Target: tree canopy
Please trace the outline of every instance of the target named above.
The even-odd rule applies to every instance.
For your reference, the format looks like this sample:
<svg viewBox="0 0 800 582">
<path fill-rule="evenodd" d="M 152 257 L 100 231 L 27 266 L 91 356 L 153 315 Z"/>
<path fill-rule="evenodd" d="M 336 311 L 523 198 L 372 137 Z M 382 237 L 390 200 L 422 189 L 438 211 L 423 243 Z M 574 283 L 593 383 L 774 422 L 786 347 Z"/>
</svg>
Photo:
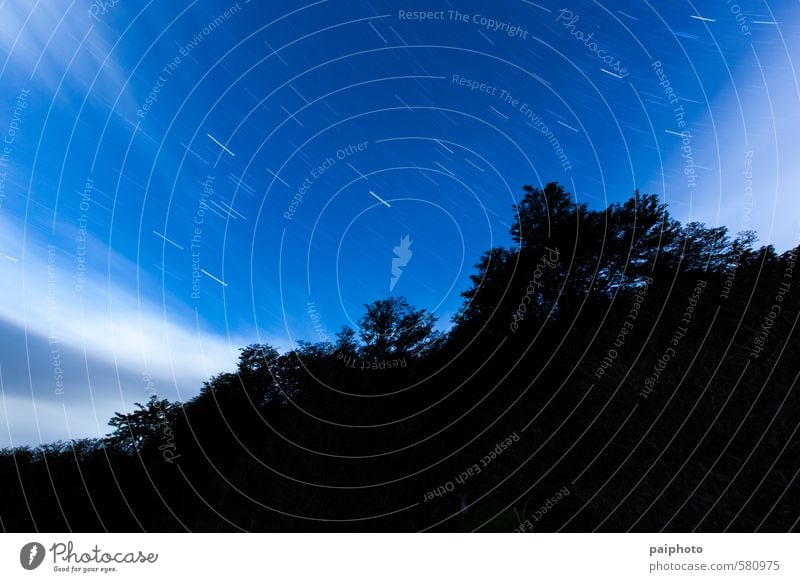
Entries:
<svg viewBox="0 0 800 582">
<path fill-rule="evenodd" d="M 792 280 L 798 248 L 779 254 L 770 246 L 756 247 L 755 232 L 730 233 L 724 227 L 676 221 L 655 195 L 635 193 L 623 202 L 592 210 L 555 182 L 540 187 L 526 186 L 514 211 L 510 248 L 489 248 L 479 260 L 449 333 L 437 333 L 435 315 L 396 296 L 366 304 L 356 329 L 342 327 L 333 343 L 301 343 L 284 353 L 264 343 L 242 347 L 236 372 L 216 374 L 189 401 L 178 403 L 153 395 L 129 413 L 115 413 L 108 437 L 1 451 L 0 470 L 4 487 L 0 515 L 6 530 L 218 531 L 511 530 L 568 484 L 570 492 L 536 527 L 545 530 L 785 531 L 797 525 L 796 516 L 773 502 L 795 490 L 800 448 L 795 429 L 800 407 L 796 392 L 797 363 L 784 355 L 800 351 L 798 296 Z"/>
</svg>

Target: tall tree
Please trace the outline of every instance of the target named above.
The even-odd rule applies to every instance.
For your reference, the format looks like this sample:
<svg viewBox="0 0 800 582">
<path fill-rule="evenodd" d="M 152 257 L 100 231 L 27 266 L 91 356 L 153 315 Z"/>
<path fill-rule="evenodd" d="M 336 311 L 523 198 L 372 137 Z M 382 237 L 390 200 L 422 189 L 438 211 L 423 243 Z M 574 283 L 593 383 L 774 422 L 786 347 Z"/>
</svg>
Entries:
<svg viewBox="0 0 800 582">
<path fill-rule="evenodd" d="M 360 336 L 363 342 L 360 352 L 364 358 L 398 358 L 414 355 L 425 351 L 438 336 L 434 331 L 436 317 L 424 309 L 415 309 L 402 297 L 392 297 L 365 305 L 366 311 L 363 317 L 359 320 Z"/>
<path fill-rule="evenodd" d="M 179 412 L 179 404 L 171 402 L 167 399 L 159 399 L 154 393 L 145 404 L 135 403 L 136 410 L 127 414 L 116 412 L 108 424 L 116 428 L 107 438 L 107 443 L 114 448 L 128 454 L 147 452 L 165 437 L 171 436 L 175 420 Z"/>
</svg>

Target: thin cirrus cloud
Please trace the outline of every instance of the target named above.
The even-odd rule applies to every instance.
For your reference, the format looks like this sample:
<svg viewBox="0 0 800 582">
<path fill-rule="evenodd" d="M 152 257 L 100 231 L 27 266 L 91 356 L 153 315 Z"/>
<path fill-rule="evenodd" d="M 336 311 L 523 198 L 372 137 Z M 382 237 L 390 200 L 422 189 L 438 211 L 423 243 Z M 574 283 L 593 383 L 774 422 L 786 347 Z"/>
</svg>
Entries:
<svg viewBox="0 0 800 582">
<path fill-rule="evenodd" d="M 673 126 L 663 129 L 659 136 L 665 163 L 672 173 L 666 180 L 667 202 L 675 203 L 672 213 L 682 221 L 699 220 L 709 224 L 726 226 L 731 234 L 744 230 L 755 230 L 760 244 L 773 244 L 779 252 L 796 247 L 800 241 L 800 225 L 794 217 L 798 216 L 797 187 L 800 182 L 800 167 L 796 162 L 800 153 L 800 142 L 796 138 L 800 123 L 800 82 L 794 73 L 800 12 L 796 7 L 786 7 L 790 15 L 781 19 L 780 28 L 770 24 L 768 18 L 753 32 L 758 41 L 748 44 L 734 60 L 729 53 L 718 54 L 720 69 L 727 71 L 719 88 L 706 96 L 708 101 L 688 101 L 683 104 L 687 111 L 694 110 L 704 122 L 688 125 L 689 139 L 676 135 L 675 118 L 666 117 Z M 663 167 L 650 183 L 652 191 L 661 191 Z M 705 95 L 697 89 L 685 91 L 686 95 L 699 98 Z M 676 87 L 687 85 L 687 80 L 675 75 Z M 718 40 L 725 34 L 712 30 Z"/>
<path fill-rule="evenodd" d="M 209 376 L 233 368 L 240 347 L 248 342 L 242 334 L 226 335 L 206 331 L 203 322 L 185 306 L 172 306 L 137 291 L 133 277 L 114 277 L 97 269 L 87 271 L 83 290 L 76 291 L 77 259 L 55 249 L 30 229 L 25 234 L 9 219 L 0 218 L 0 294 L 0 327 L 7 344 L 0 357 L 0 370 L 5 410 L 0 407 L 0 446 L 23 442 L 28 443 L 57 438 L 95 436 L 115 410 L 132 410 L 134 402 L 146 400 L 153 391 L 171 399 L 185 399 L 194 395 Z M 87 253 L 96 258 L 104 254 L 115 272 L 136 273 L 136 267 L 95 240 L 88 240 Z M 158 289 L 156 283 L 143 281 L 141 288 Z M 53 429 L 54 419 L 59 419 L 57 431 Z M 151 390 L 145 379 L 152 378 Z"/>
<path fill-rule="evenodd" d="M 0 21 L 0 47 L 4 56 L 1 60 L 3 77 L 15 78 L 24 85 L 33 85 L 39 89 L 45 89 L 56 95 L 55 90 L 61 86 L 86 88 L 92 83 L 91 97 L 111 102 L 121 95 L 126 106 L 134 106 L 132 98 L 120 92 L 126 81 L 128 75 L 117 61 L 112 50 L 112 38 L 107 32 L 107 28 L 98 20 L 91 17 L 85 5 L 73 4 L 68 9 L 61 3 L 38 2 L 34 3 L 14 2 L 4 2 L 3 7 L 3 17 Z M 61 100 L 68 97 L 63 91 L 57 94 Z"/>
</svg>

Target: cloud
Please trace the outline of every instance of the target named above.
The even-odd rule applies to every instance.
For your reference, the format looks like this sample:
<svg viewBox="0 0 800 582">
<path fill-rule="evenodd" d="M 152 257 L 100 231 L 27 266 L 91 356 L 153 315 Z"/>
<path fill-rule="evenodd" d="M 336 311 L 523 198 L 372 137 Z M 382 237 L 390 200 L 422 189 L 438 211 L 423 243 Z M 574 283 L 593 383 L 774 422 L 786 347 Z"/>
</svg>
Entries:
<svg viewBox="0 0 800 582">
<path fill-rule="evenodd" d="M 86 241 L 94 257 L 102 249 L 117 272 L 128 273 L 124 277 L 90 271 L 80 293 L 75 288 L 77 269 L 76 258 L 59 250 L 66 245 L 36 239 L 30 229 L 25 234 L 11 221 L 0 216 L 0 290 L 0 330 L 7 346 L 0 356 L 0 368 L 8 417 L 0 410 L 0 447 L 12 442 L 37 442 L 40 429 L 45 441 L 69 436 L 68 424 L 74 437 L 97 435 L 115 410 L 131 410 L 135 401 L 145 401 L 149 395 L 144 378 L 151 377 L 159 396 L 184 400 L 194 395 L 211 375 L 234 368 L 240 347 L 249 343 L 245 334 L 223 334 L 212 332 L 195 311 L 162 293 L 158 285 L 126 260 L 97 241 Z M 136 283 L 151 295 L 136 292 Z M 152 295 L 161 296 L 160 303 Z"/>
<path fill-rule="evenodd" d="M 11 71 L 27 82 L 33 82 L 41 89 L 45 89 L 50 96 L 63 81 L 68 86 L 80 86 L 84 90 L 102 67 L 102 72 L 90 95 L 110 101 L 118 95 L 128 76 L 111 54 L 113 37 L 99 19 L 91 17 L 87 7 L 79 3 L 68 6 L 63 3 L 38 2 L 34 3 L 18 2 L 5 2 L 3 6 L 3 16 L 0 20 L 0 47 L 4 55 L 9 55 L 4 77 Z"/>
<path fill-rule="evenodd" d="M 781 30 L 789 46 L 774 42 L 756 44 L 758 62 L 751 53 L 743 56 L 745 67 L 734 68 L 735 93 L 729 86 L 713 98 L 709 106 L 714 116 L 716 132 L 701 132 L 691 140 L 694 162 L 711 166 L 697 169 L 699 177 L 690 208 L 686 206 L 686 213 L 674 212 L 679 219 L 701 220 L 713 225 L 726 225 L 731 233 L 751 229 L 757 232 L 760 244 L 774 244 L 779 252 L 798 246 L 800 206 L 797 193 L 800 182 L 800 142 L 796 139 L 800 126 L 800 92 L 790 56 L 797 45 L 799 8 L 787 8 L 790 13 L 782 20 Z M 675 192 L 686 192 L 687 179 L 682 173 L 691 164 L 680 157 L 681 138 L 675 136 L 668 167 L 681 171 L 675 182 Z M 774 35 L 770 26 L 764 34 Z"/>
</svg>

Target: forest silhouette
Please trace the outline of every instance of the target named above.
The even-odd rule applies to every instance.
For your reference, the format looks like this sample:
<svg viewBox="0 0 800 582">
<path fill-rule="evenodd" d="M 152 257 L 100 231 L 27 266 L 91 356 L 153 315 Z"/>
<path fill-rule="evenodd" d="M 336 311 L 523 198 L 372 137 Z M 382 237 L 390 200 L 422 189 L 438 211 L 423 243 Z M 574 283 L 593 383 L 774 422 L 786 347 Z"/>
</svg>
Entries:
<svg viewBox="0 0 800 582">
<path fill-rule="evenodd" d="M 343 327 L 332 342 L 300 343 L 285 354 L 266 344 L 243 347 L 235 372 L 212 376 L 195 397 L 181 404 L 153 396 L 129 414 L 115 414 L 108 437 L 0 450 L 0 520 L 5 531 L 725 531 L 787 531 L 798 526 L 790 501 L 800 494 L 798 363 L 798 296 L 793 279 L 797 249 L 778 254 L 772 246 L 756 246 L 756 234 L 676 221 L 656 196 L 636 193 L 627 201 L 592 211 L 555 182 L 540 188 L 525 186 L 521 202 L 513 207 L 512 247 L 488 249 L 476 266 L 462 306 L 446 333 L 436 332 L 436 316 L 395 296 L 368 304 L 356 329 Z"/>
</svg>

